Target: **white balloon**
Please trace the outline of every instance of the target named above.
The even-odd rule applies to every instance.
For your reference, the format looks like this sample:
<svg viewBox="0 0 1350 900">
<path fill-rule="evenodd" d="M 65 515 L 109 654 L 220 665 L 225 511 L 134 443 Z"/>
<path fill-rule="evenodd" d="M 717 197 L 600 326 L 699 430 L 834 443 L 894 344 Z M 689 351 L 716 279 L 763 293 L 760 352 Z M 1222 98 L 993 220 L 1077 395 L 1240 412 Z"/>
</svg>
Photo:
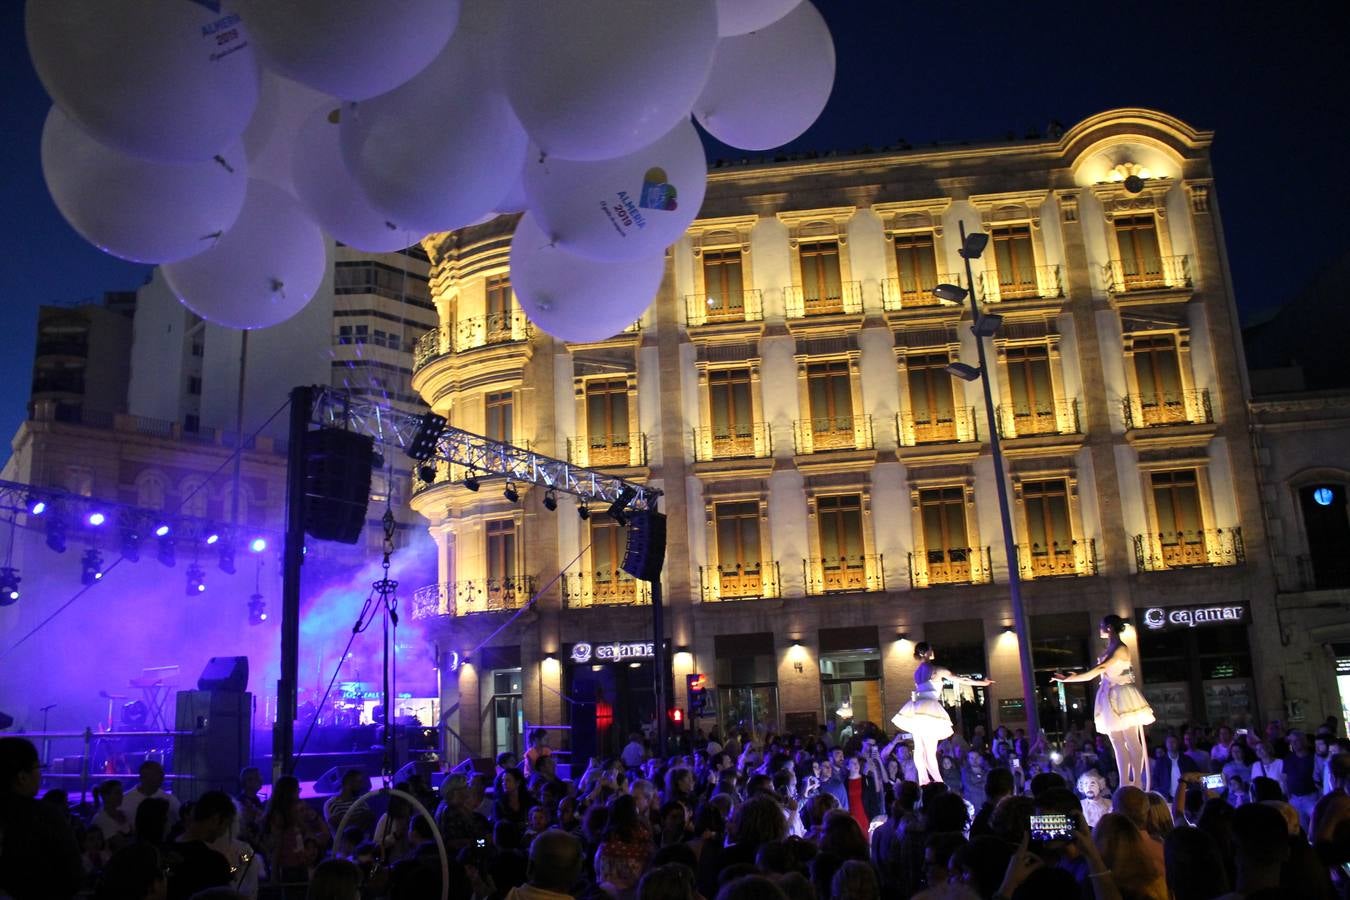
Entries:
<svg viewBox="0 0 1350 900">
<path fill-rule="evenodd" d="M 528 201 L 526 197 L 524 183 L 524 175 L 522 171 L 518 176 L 504 198 L 498 202 L 494 209 L 495 215 L 502 215 L 517 214 L 525 211 L 528 207 Z M 529 165 L 529 153 L 527 149 L 526 164 Z"/>
<path fill-rule="evenodd" d="M 348 100 L 362 100 L 392 90 L 418 74 L 445 48 L 459 21 L 460 0 L 387 0 L 377 3 L 366 0 L 237 0 L 250 30 L 260 59 L 271 69 L 322 92 Z"/>
<path fill-rule="evenodd" d="M 470 32 L 460 31 L 436 60 L 415 78 L 388 94 L 342 108 L 341 145 L 347 168 L 375 208 L 383 211 L 390 220 L 418 235 L 461 228 L 494 210 L 520 176 L 528 140 L 504 95 L 493 86 Z"/>
<path fill-rule="evenodd" d="M 637 320 L 656 295 L 665 271 L 665 254 L 620 262 L 601 262 L 574 255 L 560 249 L 528 212 L 520 219 L 512 241 L 510 265 L 512 287 L 523 309 L 532 322 L 548 333 L 564 341 L 583 342 L 601 340 L 617 334 Z"/>
<path fill-rule="evenodd" d="M 548 154 L 568 159 L 595 160 L 625 155 L 653 142 L 688 114 L 708 75 L 717 38 L 716 0 L 684 0 L 678 3 L 636 0 L 509 0 L 504 53 L 512 62 L 505 74 L 506 91 L 516 112 L 533 141 Z"/>
<path fill-rule="evenodd" d="M 25 11 L 28 48 L 40 79 L 55 102 L 95 139 L 130 154 L 152 160 L 178 162 L 207 160 L 239 136 L 248 122 L 258 95 L 258 66 L 240 17 L 217 3 L 185 2 L 181 0 L 29 0 Z"/>
<path fill-rule="evenodd" d="M 835 50 L 826 22 L 809 0 L 804 0 L 786 17 L 755 33 L 720 39 L 713 68 L 706 87 L 692 108 L 697 119 L 714 137 L 734 147 L 756 151 L 780 146 L 800 136 L 816 120 L 829 98 L 835 75 Z"/>
<path fill-rule="evenodd" d="M 331 236 L 344 244 L 366 252 L 389 252 L 404 249 L 420 237 L 400 228 L 372 206 L 345 168 L 340 147 L 340 129 L 327 110 L 320 108 L 312 113 L 300 129 L 295 148 L 293 178 L 298 197 L 310 216 Z"/>
<path fill-rule="evenodd" d="M 207 250 L 235 222 L 243 205 L 248 178 L 243 146 L 238 140 L 211 160 L 188 163 L 158 163 L 127 155 L 98 142 L 81 130 L 59 107 L 51 107 L 42 133 L 41 156 L 44 177 L 56 206 L 68 223 L 86 240 L 113 256 L 144 263 L 164 263 L 182 259 Z"/>
<path fill-rule="evenodd" d="M 718 9 L 719 34 L 723 37 L 740 35 L 761 29 L 781 19 L 803 0 L 717 0 Z"/>
<path fill-rule="evenodd" d="M 188 259 L 162 267 L 166 282 L 184 305 L 211 322 L 238 329 L 266 328 L 284 321 L 302 310 L 322 283 L 327 267 L 326 242 L 318 226 L 306 216 L 296 199 L 266 181 L 250 180 L 244 206 L 234 227 L 209 250 Z"/>
<path fill-rule="evenodd" d="M 335 109 L 340 106 L 340 100 L 265 69 L 262 74 L 258 105 L 243 135 L 244 146 L 249 160 L 249 177 L 268 181 L 298 197 L 292 178 L 292 152 L 301 126 L 311 113 L 320 108 Z"/>
<path fill-rule="evenodd" d="M 621 158 L 592 162 L 568 161 L 531 152 L 527 157 L 524 182 L 527 201 L 542 228 L 556 236 L 559 246 L 570 252 L 600 260 L 634 259 L 659 254 L 682 235 L 702 206 L 707 180 L 707 164 L 701 140 L 693 124 L 687 119 L 651 145 Z"/>
</svg>

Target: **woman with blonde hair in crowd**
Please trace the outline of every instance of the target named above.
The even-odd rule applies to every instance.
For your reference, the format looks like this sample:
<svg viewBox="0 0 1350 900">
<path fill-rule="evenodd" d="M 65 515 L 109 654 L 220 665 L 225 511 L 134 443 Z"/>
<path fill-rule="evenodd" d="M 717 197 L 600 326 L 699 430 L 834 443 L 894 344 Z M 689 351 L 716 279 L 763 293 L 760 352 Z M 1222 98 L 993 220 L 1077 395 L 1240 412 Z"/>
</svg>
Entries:
<svg viewBox="0 0 1350 900">
<path fill-rule="evenodd" d="M 1174 828 L 1174 819 L 1169 801 L 1161 793 L 1154 791 L 1147 792 L 1148 805 L 1146 821 L 1148 835 L 1161 842 Z"/>
<path fill-rule="evenodd" d="M 1152 839 L 1140 830 L 1126 816 L 1116 813 L 1108 813 L 1101 818 L 1094 833 L 1094 841 L 1122 897 L 1127 900 L 1170 900 L 1163 870 L 1157 864 L 1155 854 L 1150 853 L 1146 842 Z"/>
</svg>

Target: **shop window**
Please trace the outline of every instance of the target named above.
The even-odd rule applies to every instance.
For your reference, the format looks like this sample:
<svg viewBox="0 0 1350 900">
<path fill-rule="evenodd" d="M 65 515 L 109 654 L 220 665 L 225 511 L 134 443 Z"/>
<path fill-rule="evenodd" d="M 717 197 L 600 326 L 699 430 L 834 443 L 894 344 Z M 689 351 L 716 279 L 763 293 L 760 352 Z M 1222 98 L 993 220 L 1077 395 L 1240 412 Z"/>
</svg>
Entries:
<svg viewBox="0 0 1350 900">
<path fill-rule="evenodd" d="M 1145 693 L 1160 724 L 1172 726 L 1199 720 L 1212 726 L 1223 723 L 1238 727 L 1248 724 L 1254 712 L 1254 702 L 1251 661 L 1245 626 L 1227 625 L 1167 628 L 1159 630 L 1143 629 L 1139 632 L 1139 649 Z"/>
<path fill-rule="evenodd" d="M 884 721 L 881 693 L 881 657 L 877 649 L 863 649 L 820 654 L 821 689 L 823 708 L 823 722 L 835 724 L 836 741 L 842 745 L 851 735 L 856 723 L 867 722 L 878 723 Z"/>
<path fill-rule="evenodd" d="M 935 649 L 937 663 L 957 675 L 977 680 L 985 677 L 988 671 L 987 657 L 983 638 L 984 624 L 981 620 L 959 620 L 940 622 L 927 622 L 924 627 L 924 637 Z M 953 715 L 955 725 L 969 736 L 977 725 L 989 726 L 989 709 L 987 688 L 949 685 L 942 692 L 942 702 Z M 1004 724 L 1012 726 L 1018 723 L 1004 720 Z"/>
<path fill-rule="evenodd" d="M 491 439 L 505 443 L 513 443 L 513 395 L 509 392 L 496 392 L 485 394 L 485 435 Z"/>
<path fill-rule="evenodd" d="M 1347 493 L 1345 484 L 1319 484 L 1302 487 L 1298 492 L 1308 546 L 1313 587 L 1320 590 L 1350 586 L 1350 554 L 1346 553 L 1350 545 L 1350 518 L 1347 514 Z"/>
<path fill-rule="evenodd" d="M 1059 671 L 1083 671 L 1097 662 L 1090 649 L 1089 634 L 1091 624 L 1087 615 L 1082 613 L 1036 615 L 1031 617 L 1030 628 L 1032 636 L 1032 660 L 1042 726 L 1052 738 L 1060 739 L 1069 730 L 1082 728 L 1093 719 L 1093 696 L 1091 684 L 1053 682 L 1050 676 Z"/>
<path fill-rule="evenodd" d="M 744 281 L 742 255 L 739 249 L 704 251 L 702 255 L 708 321 L 740 320 L 744 318 Z"/>
<path fill-rule="evenodd" d="M 1160 247 L 1156 219 L 1152 213 L 1139 215 L 1114 217 L 1114 228 L 1120 255 L 1121 270 L 1125 289 L 1129 290 L 1161 285 L 1163 281 Z"/>
<path fill-rule="evenodd" d="M 929 354 L 907 357 L 907 380 L 914 431 L 915 443 L 948 442 L 958 440 L 952 377 L 946 370 L 951 361 L 947 354 Z"/>
<path fill-rule="evenodd" d="M 894 249 L 902 303 L 932 302 L 931 292 L 938 282 L 934 235 L 929 231 L 895 235 Z"/>
<path fill-rule="evenodd" d="M 588 465 L 628 465 L 630 461 L 629 404 L 628 383 L 625 378 L 586 382 Z"/>
<path fill-rule="evenodd" d="M 994 263 L 998 279 L 1000 296 L 1005 299 L 1020 297 L 1036 296 L 1038 292 L 1032 241 L 1029 224 L 994 227 L 991 231 Z"/>
<path fill-rule="evenodd" d="M 519 756 L 521 749 L 521 736 L 523 731 L 522 668 L 491 670 L 489 682 L 493 692 L 490 701 L 491 728 L 494 755 L 509 751 Z"/>
<path fill-rule="evenodd" d="M 779 721 L 777 682 L 777 665 L 773 633 L 762 633 L 715 636 L 715 677 L 718 699 L 718 721 L 723 736 L 743 732 L 760 736 L 778 729 Z"/>
</svg>

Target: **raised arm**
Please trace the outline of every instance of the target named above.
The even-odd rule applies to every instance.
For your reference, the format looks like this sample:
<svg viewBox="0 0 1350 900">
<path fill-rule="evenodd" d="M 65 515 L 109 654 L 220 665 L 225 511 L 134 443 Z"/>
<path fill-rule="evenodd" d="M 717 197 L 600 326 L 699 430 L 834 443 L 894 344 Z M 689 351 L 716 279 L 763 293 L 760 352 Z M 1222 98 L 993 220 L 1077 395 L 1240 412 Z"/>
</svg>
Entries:
<svg viewBox="0 0 1350 900">
<path fill-rule="evenodd" d="M 935 677 L 939 677 L 956 685 L 963 685 L 985 687 L 992 685 L 994 683 L 992 679 L 972 679 L 956 675 L 949 670 L 944 668 L 939 668 L 933 673 Z"/>
<path fill-rule="evenodd" d="M 1127 649 L 1122 644 L 1117 650 L 1100 663 L 1080 673 L 1069 674 L 1057 672 L 1052 675 L 1052 680 L 1064 683 L 1075 683 L 1091 681 L 1099 677 L 1104 673 L 1111 662 L 1115 660 L 1116 656 L 1122 652 L 1128 653 Z"/>
</svg>

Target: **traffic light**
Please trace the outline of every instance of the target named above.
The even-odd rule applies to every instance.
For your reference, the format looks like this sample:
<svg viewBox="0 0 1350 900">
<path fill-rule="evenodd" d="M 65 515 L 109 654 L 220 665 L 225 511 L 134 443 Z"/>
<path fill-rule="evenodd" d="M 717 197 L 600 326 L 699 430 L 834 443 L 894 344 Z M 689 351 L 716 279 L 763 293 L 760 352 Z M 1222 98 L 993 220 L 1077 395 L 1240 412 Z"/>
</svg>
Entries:
<svg viewBox="0 0 1350 900">
<path fill-rule="evenodd" d="M 700 673 L 686 675 L 689 712 L 697 718 L 705 712 L 706 698 L 707 676 Z"/>
<path fill-rule="evenodd" d="M 668 717 L 671 724 L 679 728 L 684 727 L 684 709 L 676 707 L 668 709 Z"/>
</svg>

